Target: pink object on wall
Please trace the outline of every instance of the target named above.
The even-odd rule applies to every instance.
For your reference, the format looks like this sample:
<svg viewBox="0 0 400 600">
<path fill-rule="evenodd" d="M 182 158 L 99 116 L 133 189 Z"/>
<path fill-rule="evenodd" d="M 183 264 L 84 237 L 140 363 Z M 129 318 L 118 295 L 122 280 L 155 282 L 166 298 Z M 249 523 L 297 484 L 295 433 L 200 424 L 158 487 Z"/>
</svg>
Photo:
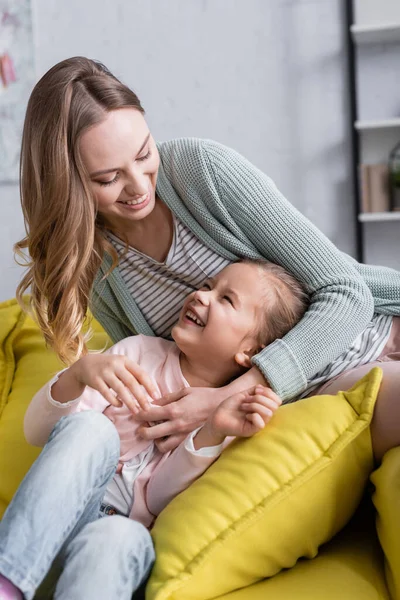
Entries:
<svg viewBox="0 0 400 600">
<path fill-rule="evenodd" d="M 16 81 L 16 76 L 14 66 L 12 59 L 8 53 L 4 53 L 0 58 L 0 76 L 4 87 L 7 87 L 11 83 Z"/>
</svg>

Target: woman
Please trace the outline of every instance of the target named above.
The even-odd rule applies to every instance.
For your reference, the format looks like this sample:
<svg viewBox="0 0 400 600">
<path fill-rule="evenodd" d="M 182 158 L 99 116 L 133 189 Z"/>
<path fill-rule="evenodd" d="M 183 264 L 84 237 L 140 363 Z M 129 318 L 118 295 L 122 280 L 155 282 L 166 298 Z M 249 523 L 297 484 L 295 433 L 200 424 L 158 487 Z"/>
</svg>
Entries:
<svg viewBox="0 0 400 600">
<path fill-rule="evenodd" d="M 284 338 L 269 345 L 252 359 L 253 368 L 235 381 L 217 390 L 196 387 L 165 398 L 140 416 L 144 422 L 163 421 L 150 429 L 143 424 L 142 437 L 156 439 L 161 450 L 170 450 L 180 442 L 185 433 L 204 421 L 215 405 L 234 392 L 265 382 L 285 401 L 315 392 L 335 375 L 339 382 L 342 372 L 376 360 L 397 332 L 400 312 L 400 273 L 391 269 L 361 265 L 338 250 L 283 198 L 270 179 L 235 152 L 214 142 L 195 139 L 181 139 L 156 145 L 150 133 L 138 97 L 99 63 L 78 56 L 55 65 L 37 84 L 29 101 L 23 135 L 21 171 L 21 195 L 28 236 L 16 246 L 18 251 L 29 248 L 31 265 L 18 290 L 18 299 L 31 284 L 33 308 L 47 341 L 64 361 L 70 364 L 86 350 L 82 326 L 88 305 L 115 342 L 135 332 L 168 337 L 184 296 L 237 257 L 264 258 L 283 266 L 308 287 L 312 302 L 304 317 Z M 382 363 L 385 373 L 372 430 L 375 453 L 378 460 L 388 448 L 400 444 L 400 433 L 389 427 L 399 415 L 394 390 L 400 383 L 399 362 Z"/>
</svg>

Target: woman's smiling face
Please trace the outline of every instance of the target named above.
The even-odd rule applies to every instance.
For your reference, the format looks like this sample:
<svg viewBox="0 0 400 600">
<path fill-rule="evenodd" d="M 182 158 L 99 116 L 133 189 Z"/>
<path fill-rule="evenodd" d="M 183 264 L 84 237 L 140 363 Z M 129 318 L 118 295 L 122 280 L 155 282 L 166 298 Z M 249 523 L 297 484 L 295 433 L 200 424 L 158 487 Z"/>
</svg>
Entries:
<svg viewBox="0 0 400 600">
<path fill-rule="evenodd" d="M 80 153 L 85 167 L 89 175 L 91 188 L 97 203 L 98 211 L 113 228 L 124 229 L 126 222 L 138 221 L 148 216 L 154 208 L 156 183 L 159 164 L 159 154 L 144 117 L 139 111 L 132 108 L 125 108 L 109 112 L 103 121 L 84 132 L 80 141 Z"/>
</svg>

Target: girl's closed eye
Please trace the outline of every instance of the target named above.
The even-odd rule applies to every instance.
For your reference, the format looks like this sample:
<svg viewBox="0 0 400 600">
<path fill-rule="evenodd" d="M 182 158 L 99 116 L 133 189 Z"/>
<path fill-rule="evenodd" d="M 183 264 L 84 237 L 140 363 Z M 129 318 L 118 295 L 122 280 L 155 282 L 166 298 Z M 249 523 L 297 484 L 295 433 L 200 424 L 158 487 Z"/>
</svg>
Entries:
<svg viewBox="0 0 400 600">
<path fill-rule="evenodd" d="M 234 305 L 232 300 L 228 295 L 224 295 L 223 298 L 223 300 L 225 300 L 229 302 L 233 307 Z"/>
</svg>

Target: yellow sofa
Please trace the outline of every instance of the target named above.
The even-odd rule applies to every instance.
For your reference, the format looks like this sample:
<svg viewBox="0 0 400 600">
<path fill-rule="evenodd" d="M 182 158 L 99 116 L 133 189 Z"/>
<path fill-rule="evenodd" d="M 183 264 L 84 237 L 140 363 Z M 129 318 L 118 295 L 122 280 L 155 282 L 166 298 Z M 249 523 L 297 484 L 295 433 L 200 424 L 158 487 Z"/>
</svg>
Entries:
<svg viewBox="0 0 400 600">
<path fill-rule="evenodd" d="M 295 600 L 355 600 L 390 600 L 385 572 L 384 557 L 375 532 L 375 515 L 368 493 L 350 524 L 332 540 L 321 548 L 317 557 L 310 560 L 300 559 L 295 566 L 272 577 L 243 589 L 220 596 L 220 600 L 276 600 L 297 598 Z M 22 313 L 15 300 L 0 304 L 0 519 L 25 473 L 39 453 L 39 449 L 31 447 L 25 442 L 22 428 L 23 416 L 33 393 L 51 377 L 61 366 L 54 353 L 47 349 L 38 328 L 29 317 Z M 89 345 L 94 349 L 102 348 L 110 342 L 99 325 L 94 323 L 95 333 Z M 398 475 L 393 465 L 400 464 L 400 451 L 394 450 L 391 454 L 389 479 Z M 379 478 L 384 476 L 385 462 L 380 470 Z M 389 488 L 381 503 L 388 502 Z M 134 597 L 138 599 L 143 597 L 141 591 Z"/>
</svg>

